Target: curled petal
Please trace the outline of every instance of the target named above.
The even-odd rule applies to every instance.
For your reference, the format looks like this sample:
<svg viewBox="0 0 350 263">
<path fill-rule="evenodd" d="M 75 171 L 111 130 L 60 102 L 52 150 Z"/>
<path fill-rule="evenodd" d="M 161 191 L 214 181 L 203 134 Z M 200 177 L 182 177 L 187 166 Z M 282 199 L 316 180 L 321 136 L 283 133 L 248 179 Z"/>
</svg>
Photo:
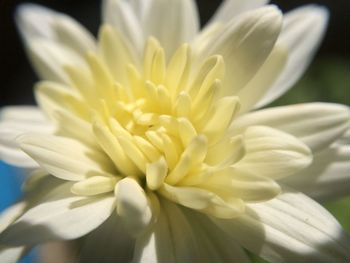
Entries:
<svg viewBox="0 0 350 263">
<path fill-rule="evenodd" d="M 150 224 L 152 220 L 152 209 L 150 201 L 146 195 L 144 191 L 136 180 L 131 178 L 125 178 L 118 182 L 115 189 L 116 202 L 117 206 L 117 212 L 128 231 L 131 235 L 136 236 L 140 235 Z"/>
</svg>

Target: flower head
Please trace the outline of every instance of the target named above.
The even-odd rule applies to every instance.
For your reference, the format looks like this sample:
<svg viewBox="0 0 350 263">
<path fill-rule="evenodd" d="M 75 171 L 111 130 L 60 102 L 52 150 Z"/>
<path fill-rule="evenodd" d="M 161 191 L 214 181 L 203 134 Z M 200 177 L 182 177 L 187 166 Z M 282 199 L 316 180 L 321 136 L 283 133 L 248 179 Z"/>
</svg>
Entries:
<svg viewBox="0 0 350 263">
<path fill-rule="evenodd" d="M 285 91 L 301 74 L 322 35 L 327 13 L 320 7 L 308 7 L 295 11 L 283 20 L 280 11 L 274 6 L 261 7 L 264 1 L 250 1 L 248 5 L 235 1 L 225 1 L 211 23 L 195 37 L 198 29 L 195 7 L 191 1 L 111 1 L 104 2 L 105 24 L 101 26 L 97 41 L 79 25 L 68 17 L 30 4 L 19 9 L 18 22 L 34 66 L 43 79 L 35 88 L 37 102 L 52 124 L 47 131 L 21 133 L 16 140 L 23 152 L 14 159 L 9 153 L 13 148 L 3 147 L 2 154 L 6 160 L 14 162 L 31 157 L 36 169 L 26 183 L 28 197 L 5 214 L 0 243 L 7 247 L 15 247 L 1 253 L 7 256 L 8 251 L 22 252 L 22 247 L 57 239 L 69 240 L 84 237 L 81 242 L 81 261 L 89 261 L 92 252 L 98 258 L 105 253 L 105 261 L 164 262 L 243 262 L 248 260 L 240 245 L 273 261 L 293 261 L 299 256 L 317 260 L 324 255 L 330 259 L 345 261 L 349 256 L 347 249 L 349 242 L 339 226 L 328 213 L 306 196 L 290 189 L 289 177 L 299 177 L 312 162 L 314 154 L 330 145 L 344 134 L 349 124 L 349 110 L 346 106 L 325 104 L 307 104 L 246 113 L 255 106 L 265 105 Z M 9 123 L 12 109 L 3 110 L 3 125 L 12 136 L 14 128 Z M 237 14 L 233 19 L 227 10 L 236 10 Z M 312 29 L 313 37 L 303 34 Z M 302 231 L 311 232 L 312 236 L 305 236 Z M 44 20 L 48 28 L 40 26 Z M 103 248 L 108 244 L 116 247 Z"/>
</svg>

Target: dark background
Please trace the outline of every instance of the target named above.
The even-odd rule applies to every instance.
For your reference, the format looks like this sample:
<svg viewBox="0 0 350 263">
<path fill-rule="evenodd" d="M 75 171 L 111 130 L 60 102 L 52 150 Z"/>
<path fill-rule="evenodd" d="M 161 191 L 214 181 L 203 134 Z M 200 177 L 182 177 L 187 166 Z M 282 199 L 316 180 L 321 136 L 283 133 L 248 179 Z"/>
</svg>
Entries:
<svg viewBox="0 0 350 263">
<path fill-rule="evenodd" d="M 13 21 L 14 9 L 21 3 L 29 1 L 15 0 L 0 0 L 0 106 L 14 104 L 33 104 L 34 100 L 32 92 L 32 87 L 37 79 L 30 66 L 26 58 Z M 325 40 L 318 54 L 318 59 L 327 58 L 344 60 L 350 58 L 350 36 L 349 32 L 350 20 L 350 0 L 320 0 L 311 2 L 306 0 L 277 0 L 271 2 L 278 5 L 284 12 L 304 4 L 317 3 L 328 7 L 331 13 L 331 17 L 329 29 Z M 74 17 L 96 35 L 100 19 L 100 1 L 92 0 L 77 1 L 77 0 L 35 0 L 30 2 L 41 4 L 54 9 L 58 11 L 66 13 Z M 221 1 L 219 0 L 197 0 L 200 12 L 202 24 L 209 19 Z"/>
</svg>

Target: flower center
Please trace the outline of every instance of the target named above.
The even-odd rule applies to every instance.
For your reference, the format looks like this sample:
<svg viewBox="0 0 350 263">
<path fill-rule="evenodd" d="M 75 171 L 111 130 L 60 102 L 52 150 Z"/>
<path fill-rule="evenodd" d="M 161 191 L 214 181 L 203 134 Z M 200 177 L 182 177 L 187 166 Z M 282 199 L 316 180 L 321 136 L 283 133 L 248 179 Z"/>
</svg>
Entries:
<svg viewBox="0 0 350 263">
<path fill-rule="evenodd" d="M 87 68 L 67 66 L 66 71 L 75 90 L 63 98 L 69 110 L 92 127 L 92 131 L 86 129 L 87 136 L 78 136 L 104 153 L 112 167 L 106 174 L 90 175 L 85 179 L 74 184 L 72 188 L 73 193 L 80 195 L 95 195 L 115 191 L 119 212 L 130 211 L 153 198 L 164 198 L 187 207 L 222 218 L 231 218 L 243 212 L 245 206 L 241 196 L 245 189 L 252 189 L 250 181 L 257 179 L 251 175 L 242 175 L 233 165 L 242 159 L 245 153 L 242 135 L 229 135 L 228 128 L 239 111 L 239 99 L 235 96 L 223 96 L 221 85 L 225 69 L 223 58 L 216 55 L 204 60 L 194 58 L 187 43 L 180 47 L 167 62 L 163 49 L 155 39 L 149 38 L 141 62 L 137 55 L 130 51 L 126 42 L 110 26 L 103 26 L 98 42 L 100 46 L 98 53 L 89 53 L 86 60 Z M 254 201 L 269 199 L 279 193 L 279 186 L 270 179 L 264 179 L 265 188 L 253 197 Z M 131 187 L 137 189 L 139 196 L 149 196 L 132 205 L 133 209 L 125 209 L 125 203 L 134 202 L 127 190 Z M 72 138 L 71 131 L 64 135 Z M 125 197 L 129 202 L 124 202 Z"/>
</svg>

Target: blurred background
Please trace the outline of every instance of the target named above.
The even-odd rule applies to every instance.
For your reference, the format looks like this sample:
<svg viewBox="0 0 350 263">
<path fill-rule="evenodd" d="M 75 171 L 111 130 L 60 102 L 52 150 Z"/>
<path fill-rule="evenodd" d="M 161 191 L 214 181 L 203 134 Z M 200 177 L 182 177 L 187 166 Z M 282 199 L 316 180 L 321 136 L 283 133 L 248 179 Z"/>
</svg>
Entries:
<svg viewBox="0 0 350 263">
<path fill-rule="evenodd" d="M 327 7 L 331 14 L 329 27 L 326 37 L 314 61 L 305 75 L 294 88 L 273 104 L 279 105 L 315 101 L 335 102 L 350 105 L 350 36 L 349 32 L 350 18 L 350 0 L 316 0 L 312 1 L 302 0 L 277 1 L 270 1 L 277 5 L 285 12 L 299 6 L 312 3 L 316 3 Z M 23 104 L 35 104 L 32 88 L 37 79 L 28 62 L 14 24 L 14 13 L 16 6 L 24 2 L 29 2 L 41 4 L 74 17 L 96 35 L 100 19 L 100 1 L 92 0 L 79 1 L 75 0 L 35 0 L 31 1 L 13 0 L 0 0 L 0 107 L 8 105 Z M 0 162 L 0 211 L 13 202 L 20 196 L 21 172 Z M 324 205 L 332 212 L 350 233 L 350 198 L 346 198 Z M 220 3 L 220 0 L 197 0 L 200 12 L 202 26 L 208 20 Z M 36 262 L 34 254 L 22 262 Z M 257 258 L 257 262 L 263 262 Z"/>
</svg>

